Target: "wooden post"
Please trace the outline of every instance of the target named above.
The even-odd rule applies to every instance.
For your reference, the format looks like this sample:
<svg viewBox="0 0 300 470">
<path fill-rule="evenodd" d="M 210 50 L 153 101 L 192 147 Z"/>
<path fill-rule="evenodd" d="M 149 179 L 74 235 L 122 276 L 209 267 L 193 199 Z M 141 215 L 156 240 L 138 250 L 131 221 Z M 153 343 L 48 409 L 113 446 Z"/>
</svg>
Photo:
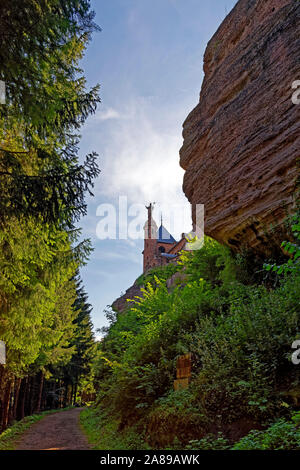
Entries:
<svg viewBox="0 0 300 470">
<path fill-rule="evenodd" d="M 174 382 L 174 388 L 175 390 L 184 389 L 188 387 L 191 375 L 192 367 L 192 358 L 191 353 L 190 353 L 177 357 L 176 372 L 176 379 Z"/>
</svg>

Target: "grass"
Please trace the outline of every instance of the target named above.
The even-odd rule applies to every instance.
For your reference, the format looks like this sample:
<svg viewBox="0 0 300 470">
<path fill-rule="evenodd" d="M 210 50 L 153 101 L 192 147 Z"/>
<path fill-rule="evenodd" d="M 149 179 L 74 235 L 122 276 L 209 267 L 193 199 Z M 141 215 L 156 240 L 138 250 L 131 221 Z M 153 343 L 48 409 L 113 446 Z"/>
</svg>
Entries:
<svg viewBox="0 0 300 470">
<path fill-rule="evenodd" d="M 32 426 L 35 423 L 39 421 L 47 415 L 67 410 L 73 407 L 66 407 L 68 408 L 45 411 L 39 414 L 28 416 L 9 427 L 2 433 L 0 435 L 0 451 L 5 450 L 15 450 L 18 441 L 26 430 Z"/>
<path fill-rule="evenodd" d="M 134 426 L 124 431 L 119 430 L 119 421 L 110 416 L 106 417 L 93 407 L 91 407 L 83 410 L 80 415 L 80 424 L 93 450 L 149 450 L 150 448 L 145 442 L 142 435 L 136 430 Z"/>
<path fill-rule="evenodd" d="M 218 435 L 208 434 L 203 438 L 199 440 L 191 440 L 188 445 L 184 446 L 178 441 L 174 441 L 173 445 L 165 447 L 164 450 L 300 450 L 300 412 L 298 411 L 289 418 L 277 420 L 266 429 L 262 431 L 253 430 L 233 445 L 220 433 Z M 145 441 L 144 433 L 139 430 L 134 426 L 130 426 L 120 432 L 119 428 L 119 422 L 111 416 L 105 414 L 93 406 L 82 411 L 80 415 L 80 424 L 94 450 L 152 450 Z"/>
</svg>

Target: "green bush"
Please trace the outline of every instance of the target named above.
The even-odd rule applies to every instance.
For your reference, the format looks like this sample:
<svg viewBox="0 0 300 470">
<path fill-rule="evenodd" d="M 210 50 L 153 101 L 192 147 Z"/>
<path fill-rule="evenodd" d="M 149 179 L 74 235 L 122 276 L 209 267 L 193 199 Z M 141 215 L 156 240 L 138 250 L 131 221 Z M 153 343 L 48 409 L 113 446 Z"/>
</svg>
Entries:
<svg viewBox="0 0 300 470">
<path fill-rule="evenodd" d="M 142 274 L 136 281 L 137 286 L 142 286 L 148 284 L 146 283 L 151 283 L 152 285 L 156 285 L 155 278 L 157 278 L 161 281 L 165 281 L 181 269 L 182 268 L 178 265 L 172 264 L 167 264 L 169 265 L 153 268 L 146 274 Z"/>
<path fill-rule="evenodd" d="M 191 440 L 189 444 L 185 448 L 185 449 L 190 450 L 228 450 L 230 447 L 228 440 L 224 437 L 222 433 L 218 433 L 218 437 L 212 434 L 208 434 L 203 438 L 199 440 Z"/>
<path fill-rule="evenodd" d="M 298 272 L 299 274 L 300 266 L 300 212 L 292 218 L 292 224 L 291 228 L 294 240 L 294 242 L 286 241 L 282 242 L 281 246 L 284 251 L 291 257 L 286 263 L 279 265 L 276 263 L 271 264 L 266 262 L 264 265 L 265 270 L 277 273 L 278 275 L 283 274 Z"/>
<path fill-rule="evenodd" d="M 233 446 L 233 450 L 300 450 L 300 411 L 292 416 L 291 420 L 281 419 L 278 420 L 265 431 L 259 431 L 253 430 L 246 436 Z"/>
<path fill-rule="evenodd" d="M 295 369 L 290 360 L 292 343 L 299 333 L 299 309 L 300 283 L 298 278 L 284 279 L 278 289 L 269 291 L 262 286 L 252 287 L 233 284 L 228 301 L 230 308 L 228 314 L 200 318 L 194 332 L 190 334 L 190 349 L 198 359 L 199 372 L 195 378 L 199 393 L 209 414 L 213 415 L 216 408 L 230 421 L 243 416 L 250 416 L 255 419 L 263 420 L 282 409 L 282 398 L 279 385 L 284 385 L 286 376 L 289 382 L 296 381 L 299 385 L 299 378 Z"/>
<path fill-rule="evenodd" d="M 219 448 L 228 446 L 221 436 L 205 435 L 215 429 L 226 430 L 231 424 L 244 418 L 255 426 L 285 415 L 293 409 L 295 403 L 288 397 L 299 390 L 300 383 L 298 370 L 291 362 L 292 342 L 300 337 L 299 322 L 300 274 L 295 270 L 284 275 L 275 288 L 254 282 L 256 278 L 249 267 L 249 260 L 240 255 L 231 256 L 230 250 L 207 238 L 203 248 L 198 251 L 184 253 L 177 269 L 184 271 L 185 281 L 169 290 L 166 285 L 166 271 L 152 273 L 142 292 L 141 297 L 134 300 L 126 314 L 115 316 L 101 345 L 98 361 L 99 411 L 108 409 L 118 424 L 118 428 L 124 432 L 137 424 L 146 427 L 145 439 L 155 448 L 173 446 L 184 448 L 192 440 L 190 444 L 202 448 Z M 188 390 L 181 393 L 173 391 L 177 357 L 190 351 L 193 356 L 193 367 L 192 380 Z M 182 431 L 188 422 L 189 430 Z"/>
</svg>

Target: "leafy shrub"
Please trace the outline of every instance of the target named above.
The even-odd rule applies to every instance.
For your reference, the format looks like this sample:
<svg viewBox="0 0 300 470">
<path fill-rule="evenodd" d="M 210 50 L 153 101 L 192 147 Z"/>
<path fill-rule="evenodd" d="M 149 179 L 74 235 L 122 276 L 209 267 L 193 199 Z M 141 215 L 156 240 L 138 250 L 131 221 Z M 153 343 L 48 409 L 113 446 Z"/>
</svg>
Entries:
<svg viewBox="0 0 300 470">
<path fill-rule="evenodd" d="M 291 420 L 281 419 L 278 420 L 265 431 L 259 431 L 253 430 L 246 436 L 233 446 L 233 450 L 300 450 L 300 412 L 296 412 L 292 417 Z"/>
<path fill-rule="evenodd" d="M 144 421 L 146 424 L 146 433 L 149 444 L 154 448 L 183 449 L 193 437 L 201 432 L 202 436 L 207 432 L 207 420 L 205 415 L 202 411 L 197 400 L 192 386 L 187 389 L 180 389 L 176 391 L 172 390 L 165 396 L 158 399 L 153 405 Z"/>
<path fill-rule="evenodd" d="M 150 271 L 145 274 L 142 274 L 136 281 L 137 286 L 141 286 L 145 285 L 149 283 L 153 285 L 157 284 L 156 283 L 155 278 L 157 278 L 161 281 L 165 281 L 181 269 L 180 265 L 171 264 L 167 264 L 169 265 L 158 267 L 152 268 Z"/>
<path fill-rule="evenodd" d="M 224 437 L 222 433 L 218 433 L 218 437 L 212 434 L 208 434 L 203 438 L 199 440 L 191 440 L 185 449 L 190 450 L 228 450 L 230 447 L 228 440 Z"/>
<path fill-rule="evenodd" d="M 282 249 L 290 256 L 290 259 L 285 263 L 281 265 L 265 263 L 263 268 L 267 271 L 271 271 L 277 273 L 278 275 L 296 272 L 299 272 L 300 268 L 300 215 L 299 213 L 292 218 L 292 226 L 291 228 L 295 242 L 293 243 L 290 241 L 283 241 L 281 245 Z"/>
<path fill-rule="evenodd" d="M 182 254 L 180 266 L 186 277 L 185 283 L 168 291 L 166 284 L 166 270 L 152 272 L 150 280 L 142 290 L 142 295 L 131 303 L 131 307 L 125 315 L 116 315 L 100 347 L 99 362 L 106 365 L 98 365 L 99 395 L 99 410 L 109 409 L 122 431 L 138 423 L 147 428 L 145 440 L 155 447 L 195 445 L 199 448 L 227 448 L 222 436 L 205 435 L 215 429 L 225 429 L 244 417 L 250 423 L 264 423 L 271 419 L 287 414 L 294 404 L 285 400 L 285 392 L 300 385 L 298 370 L 291 364 L 292 342 L 299 337 L 299 314 L 300 274 L 295 270 L 291 273 L 283 275 L 276 288 L 271 289 L 254 282 L 255 277 L 249 268 L 249 258 L 245 259 L 240 255 L 232 256 L 229 250 L 211 239 L 206 239 L 202 250 Z M 187 391 L 173 392 L 177 356 L 191 351 L 193 358 L 192 380 Z"/>
<path fill-rule="evenodd" d="M 229 300 L 230 309 L 228 314 L 200 318 L 195 330 L 190 336 L 190 349 L 198 359 L 199 371 L 195 379 L 199 393 L 209 414 L 213 415 L 217 408 L 227 420 L 233 420 L 245 415 L 262 421 L 272 415 L 282 407 L 282 400 L 278 388 L 280 381 L 284 382 L 284 371 L 289 380 L 298 380 L 297 374 L 290 361 L 291 345 L 299 330 L 299 306 L 300 286 L 299 277 L 284 280 L 278 289 L 270 291 L 263 287 L 251 287 L 234 284 L 230 293 Z"/>
</svg>

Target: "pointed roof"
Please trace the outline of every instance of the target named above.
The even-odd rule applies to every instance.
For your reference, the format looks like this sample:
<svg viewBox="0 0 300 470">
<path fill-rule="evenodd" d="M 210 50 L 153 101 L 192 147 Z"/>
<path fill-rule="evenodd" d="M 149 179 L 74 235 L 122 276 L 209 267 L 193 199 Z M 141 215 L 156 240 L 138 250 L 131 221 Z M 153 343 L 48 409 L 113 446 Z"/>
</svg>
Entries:
<svg viewBox="0 0 300 470">
<path fill-rule="evenodd" d="M 165 227 L 161 224 L 157 232 L 157 242 L 162 243 L 167 243 L 171 244 L 176 243 L 176 241 L 172 235 L 167 231 Z"/>
</svg>

